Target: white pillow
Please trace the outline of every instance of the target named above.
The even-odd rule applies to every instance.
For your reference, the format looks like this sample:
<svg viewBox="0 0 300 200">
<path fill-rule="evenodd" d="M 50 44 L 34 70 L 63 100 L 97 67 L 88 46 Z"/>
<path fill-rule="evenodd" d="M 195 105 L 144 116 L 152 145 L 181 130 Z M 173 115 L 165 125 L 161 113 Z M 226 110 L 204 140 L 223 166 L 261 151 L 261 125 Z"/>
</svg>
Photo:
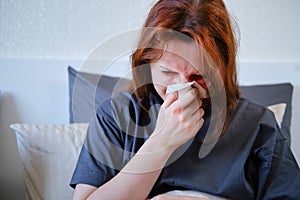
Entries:
<svg viewBox="0 0 300 200">
<path fill-rule="evenodd" d="M 224 198 L 220 197 L 213 195 L 212 195 L 205 193 L 200 192 L 191 190 L 174 190 L 169 192 L 168 192 L 165 194 L 172 195 L 182 196 L 197 197 L 201 197 L 201 199 L 216 200 L 227 200 Z"/>
<path fill-rule="evenodd" d="M 276 104 L 268 106 L 268 110 L 269 108 L 274 114 L 277 122 L 280 128 L 281 128 L 281 125 L 285 111 L 286 107 L 286 104 L 284 103 L 278 103 L 280 104 Z"/>
<path fill-rule="evenodd" d="M 78 158 L 87 130 L 88 124 L 85 123 L 81 124 L 48 125 L 24 124 L 13 124 L 9 126 L 15 131 L 20 157 L 22 161 L 24 169 L 24 178 L 25 182 L 27 199 L 35 199 L 33 200 L 42 199 L 52 200 L 63 199 L 72 199 L 73 194 L 73 190 L 69 185 L 70 180 Z"/>
</svg>

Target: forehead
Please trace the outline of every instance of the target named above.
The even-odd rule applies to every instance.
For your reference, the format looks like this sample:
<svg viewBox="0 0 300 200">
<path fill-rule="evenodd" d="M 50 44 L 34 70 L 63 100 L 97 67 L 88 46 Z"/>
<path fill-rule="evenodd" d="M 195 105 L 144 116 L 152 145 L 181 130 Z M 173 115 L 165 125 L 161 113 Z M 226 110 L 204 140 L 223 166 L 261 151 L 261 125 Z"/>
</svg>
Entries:
<svg viewBox="0 0 300 200">
<path fill-rule="evenodd" d="M 157 61 L 164 64 L 168 66 L 171 65 L 173 69 L 173 67 L 179 66 L 187 68 L 187 67 L 197 69 L 199 70 L 200 67 L 203 66 L 203 59 L 201 55 L 201 50 L 199 46 L 196 43 L 192 42 L 186 42 L 178 40 L 170 40 L 166 45 L 164 51 L 163 56 Z"/>
</svg>

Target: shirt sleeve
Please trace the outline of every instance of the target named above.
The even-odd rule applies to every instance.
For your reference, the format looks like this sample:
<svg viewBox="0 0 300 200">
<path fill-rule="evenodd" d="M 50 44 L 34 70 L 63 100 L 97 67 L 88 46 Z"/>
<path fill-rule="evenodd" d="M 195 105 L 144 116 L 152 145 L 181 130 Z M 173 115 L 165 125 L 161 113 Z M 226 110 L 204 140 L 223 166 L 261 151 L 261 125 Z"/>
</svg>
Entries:
<svg viewBox="0 0 300 200">
<path fill-rule="evenodd" d="M 75 170 L 71 179 L 70 186 L 75 188 L 78 183 L 86 184 L 91 185 L 96 187 L 100 186 L 109 180 L 117 174 L 124 166 L 123 159 L 124 150 L 122 149 L 123 144 L 121 136 L 122 135 L 113 114 L 110 103 L 107 102 L 101 106 L 97 113 L 90 122 L 86 138 L 83 146 L 80 153 Z"/>
<path fill-rule="evenodd" d="M 274 118 L 273 113 L 267 111 L 261 118 L 261 122 L 259 128 L 259 135 L 256 140 L 253 151 L 256 168 L 257 172 L 258 182 L 257 199 L 299 199 L 300 195 L 300 172 L 299 167 L 289 147 L 288 141 L 283 136 Z"/>
</svg>

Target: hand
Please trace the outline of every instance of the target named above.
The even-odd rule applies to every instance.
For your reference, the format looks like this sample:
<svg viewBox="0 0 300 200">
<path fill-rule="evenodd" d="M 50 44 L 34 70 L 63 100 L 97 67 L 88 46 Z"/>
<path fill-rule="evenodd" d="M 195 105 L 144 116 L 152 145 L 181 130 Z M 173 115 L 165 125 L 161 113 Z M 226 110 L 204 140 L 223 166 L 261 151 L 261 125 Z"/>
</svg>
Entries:
<svg viewBox="0 0 300 200">
<path fill-rule="evenodd" d="M 177 99 L 178 92 L 171 93 L 167 95 L 163 104 L 160 109 L 158 116 L 156 127 L 153 135 L 149 138 L 156 139 L 156 137 L 159 142 L 160 146 L 159 148 L 166 147 L 166 146 L 171 147 L 175 149 L 186 142 L 190 139 L 195 136 L 203 124 L 203 118 L 204 112 L 202 108 L 201 109 L 202 102 L 200 98 L 197 93 L 197 88 L 190 87 L 184 94 Z"/>
</svg>

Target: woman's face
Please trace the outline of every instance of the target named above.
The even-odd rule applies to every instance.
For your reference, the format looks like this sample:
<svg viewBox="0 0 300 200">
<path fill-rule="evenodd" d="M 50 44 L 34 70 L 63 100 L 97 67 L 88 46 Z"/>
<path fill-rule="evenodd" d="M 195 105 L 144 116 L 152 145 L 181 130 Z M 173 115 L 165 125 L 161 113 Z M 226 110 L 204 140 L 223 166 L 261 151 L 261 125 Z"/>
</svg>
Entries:
<svg viewBox="0 0 300 200">
<path fill-rule="evenodd" d="M 203 64 L 199 50 L 195 44 L 190 42 L 185 42 L 178 40 L 172 40 L 168 42 L 168 43 L 164 53 L 162 57 L 155 63 L 151 63 L 150 66 L 153 84 L 155 89 L 162 99 L 165 99 L 166 93 L 166 87 L 171 84 L 188 82 L 195 81 L 199 83 L 203 88 L 207 89 L 207 78 L 204 72 L 204 68 Z"/>
</svg>

